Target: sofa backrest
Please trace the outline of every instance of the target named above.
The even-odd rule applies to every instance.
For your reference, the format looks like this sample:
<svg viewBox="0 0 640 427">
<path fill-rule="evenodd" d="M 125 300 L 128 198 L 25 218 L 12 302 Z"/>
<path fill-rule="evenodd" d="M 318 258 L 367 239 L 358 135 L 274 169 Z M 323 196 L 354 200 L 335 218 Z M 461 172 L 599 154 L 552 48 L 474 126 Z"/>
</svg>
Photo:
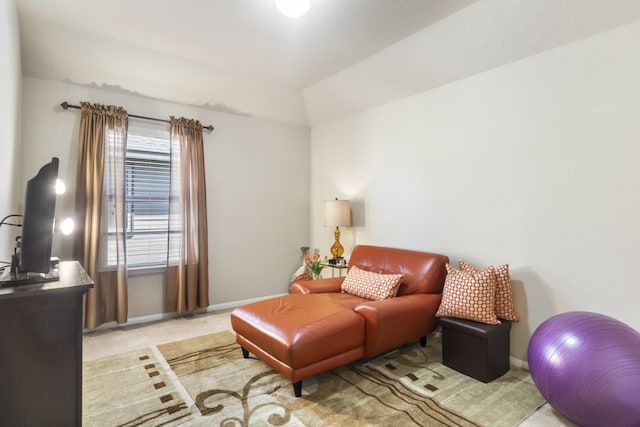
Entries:
<svg viewBox="0 0 640 427">
<path fill-rule="evenodd" d="M 385 274 L 394 273 L 403 273 L 403 280 L 397 294 L 398 296 L 419 293 L 441 293 L 446 274 L 446 263 L 450 262 L 446 255 L 402 249 L 374 246 L 358 245 L 354 249 L 349 260 L 349 268 L 356 266 L 361 269 Z"/>
</svg>

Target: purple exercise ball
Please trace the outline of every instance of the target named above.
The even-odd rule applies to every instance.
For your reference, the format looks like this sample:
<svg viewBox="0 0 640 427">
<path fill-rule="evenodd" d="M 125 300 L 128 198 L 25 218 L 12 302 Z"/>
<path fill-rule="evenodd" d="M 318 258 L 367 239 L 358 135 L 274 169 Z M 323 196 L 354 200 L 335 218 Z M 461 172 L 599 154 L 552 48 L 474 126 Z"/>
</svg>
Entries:
<svg viewBox="0 0 640 427">
<path fill-rule="evenodd" d="M 538 390 L 552 406 L 569 419 L 581 426 L 640 427 L 640 333 L 624 323 L 605 315 L 588 312 L 567 312 L 553 317 L 542 323 L 532 335 L 528 350 L 528 361 L 531 375 Z"/>
</svg>

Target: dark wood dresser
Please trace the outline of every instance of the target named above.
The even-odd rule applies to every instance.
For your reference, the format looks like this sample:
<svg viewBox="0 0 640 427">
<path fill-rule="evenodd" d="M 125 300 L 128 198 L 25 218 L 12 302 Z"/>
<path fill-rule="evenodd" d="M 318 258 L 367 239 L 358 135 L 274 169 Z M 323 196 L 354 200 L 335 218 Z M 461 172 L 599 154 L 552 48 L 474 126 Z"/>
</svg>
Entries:
<svg viewBox="0 0 640 427">
<path fill-rule="evenodd" d="M 0 287 L 0 426 L 82 426 L 82 318 L 83 296 L 94 283 L 77 261 L 59 263 L 59 280 L 43 283 Z"/>
</svg>

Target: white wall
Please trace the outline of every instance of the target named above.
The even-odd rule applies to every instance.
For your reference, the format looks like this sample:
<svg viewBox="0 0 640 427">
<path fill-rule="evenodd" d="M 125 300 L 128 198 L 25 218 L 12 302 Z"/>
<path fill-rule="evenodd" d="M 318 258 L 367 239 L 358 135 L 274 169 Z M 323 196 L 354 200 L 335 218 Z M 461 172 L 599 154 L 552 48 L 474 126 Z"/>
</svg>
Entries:
<svg viewBox="0 0 640 427">
<path fill-rule="evenodd" d="M 312 128 L 311 217 L 311 243 L 328 253 L 332 232 L 322 227 L 322 201 L 335 197 L 354 200 L 356 227 L 343 231 L 343 244 L 348 251 L 357 243 L 393 246 L 444 253 L 455 263 L 461 258 L 479 266 L 509 263 L 514 281 L 516 307 L 522 319 L 512 330 L 512 356 L 525 361 L 529 338 L 539 324 L 556 313 L 572 310 L 588 310 L 610 315 L 640 330 L 640 316 L 636 307 L 640 292 L 632 271 L 640 255 L 640 169 L 637 164 L 640 157 L 640 22 L 635 23 L 546 52 L 322 126 Z"/>
<path fill-rule="evenodd" d="M 20 23 L 22 30 L 23 70 L 25 75 L 60 82 L 68 82 L 178 103 L 201 106 L 207 109 L 264 118 L 307 127 L 308 122 L 302 94 L 300 90 L 216 67 L 206 63 L 189 60 L 128 43 L 50 23 L 21 14 Z"/>
<path fill-rule="evenodd" d="M 347 68 L 304 89 L 304 96 L 310 124 L 314 126 L 330 122 L 360 112 L 522 59 L 530 56 L 640 19 L 640 2 L 633 0 L 608 0 L 607 7 L 602 7 L 602 0 L 508 0 L 484 0 L 475 2 Z"/>
<path fill-rule="evenodd" d="M 28 77 L 24 77 L 22 95 L 23 111 L 21 182 L 25 182 L 52 156 L 61 157 L 60 175 L 67 183 L 67 193 L 57 200 L 57 217 L 64 217 L 73 214 L 80 111 L 76 110 L 63 111 L 59 104 L 65 100 L 76 105 L 81 101 L 98 102 L 123 106 L 129 113 L 164 118 L 174 115 L 198 119 L 205 125 L 213 124 L 216 131 L 204 134 L 209 230 L 210 303 L 213 305 L 287 292 L 289 275 L 300 265 L 300 247 L 309 243 L 309 129 L 268 120 L 207 110 L 136 96 Z M 132 276 L 130 283 L 130 318 L 160 313 L 162 309 L 162 275 Z M 56 236 L 53 252 L 68 260 L 71 253 L 70 243 Z"/>
<path fill-rule="evenodd" d="M 20 133 L 20 99 L 21 71 L 18 20 L 14 0 L 0 0 L 0 64 L 0 126 L 0 170 L 2 174 L 0 181 L 0 219 L 7 215 L 19 213 L 16 201 L 17 164 L 19 160 L 19 152 L 18 148 Z M 9 261 L 14 245 L 15 227 L 3 226 L 0 229 L 0 261 Z"/>
</svg>

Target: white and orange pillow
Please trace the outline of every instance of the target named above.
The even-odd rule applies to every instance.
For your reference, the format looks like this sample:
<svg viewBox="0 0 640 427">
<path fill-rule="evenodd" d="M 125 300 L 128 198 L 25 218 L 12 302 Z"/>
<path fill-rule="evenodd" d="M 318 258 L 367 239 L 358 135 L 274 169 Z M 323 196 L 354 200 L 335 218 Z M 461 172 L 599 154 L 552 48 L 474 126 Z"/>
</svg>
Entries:
<svg viewBox="0 0 640 427">
<path fill-rule="evenodd" d="M 513 321 L 518 321 L 519 319 L 514 307 L 514 303 L 512 285 L 510 277 L 508 263 L 497 267 L 491 266 L 495 274 L 496 278 L 495 309 L 497 318 Z M 473 266 L 461 260 L 459 262 L 461 272 L 478 273 L 480 270 Z"/>
<path fill-rule="evenodd" d="M 496 275 L 492 266 L 483 271 L 473 272 L 460 271 L 446 263 L 447 274 L 443 290 L 442 300 L 436 315 L 438 317 L 456 317 L 488 324 L 500 324 L 495 311 Z"/>
<path fill-rule="evenodd" d="M 381 274 L 360 269 L 356 266 L 352 266 L 346 276 L 341 286 L 342 291 L 349 294 L 373 300 L 383 300 L 396 296 L 397 292 L 403 278 L 403 274 Z"/>
</svg>

